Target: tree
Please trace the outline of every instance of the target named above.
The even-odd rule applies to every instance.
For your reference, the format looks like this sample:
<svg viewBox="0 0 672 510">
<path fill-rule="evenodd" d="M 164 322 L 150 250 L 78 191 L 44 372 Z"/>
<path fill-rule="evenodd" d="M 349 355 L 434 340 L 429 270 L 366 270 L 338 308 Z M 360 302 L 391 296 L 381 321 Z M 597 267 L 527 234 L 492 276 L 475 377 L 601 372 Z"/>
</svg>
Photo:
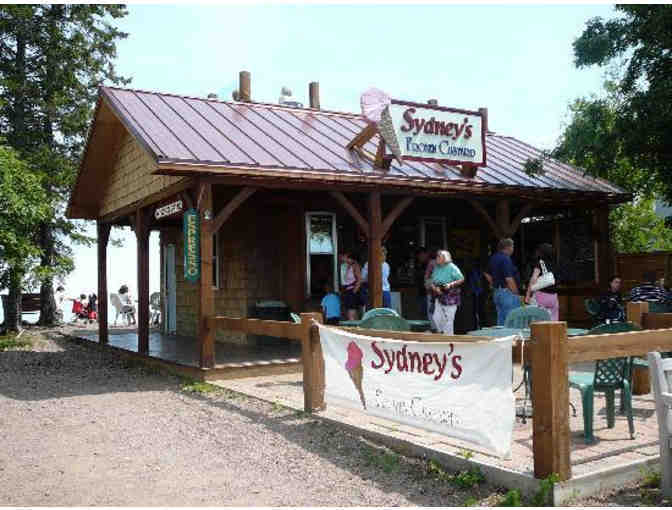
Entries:
<svg viewBox="0 0 672 510">
<path fill-rule="evenodd" d="M 11 330 L 17 330 L 21 319 L 20 298 L 23 278 L 39 260 L 40 250 L 32 234 L 49 213 L 45 203 L 46 195 L 37 177 L 28 171 L 28 165 L 18 157 L 18 153 L 12 148 L 0 144 L 0 214 L 0 286 L 9 288 L 10 302 L 5 314 L 5 326 Z"/>
<path fill-rule="evenodd" d="M 654 200 L 650 198 L 636 200 L 632 203 L 621 205 L 610 213 L 612 241 L 617 252 L 622 253 L 632 253 L 662 250 L 672 250 L 672 230 L 665 225 L 665 220 L 657 215 L 654 210 Z"/>
<path fill-rule="evenodd" d="M 672 137 L 672 5 L 619 5 L 615 7 L 622 16 L 608 21 L 598 18 L 589 20 L 583 33 L 574 42 L 575 63 L 579 68 L 594 65 L 619 65 L 624 71 L 614 86 L 614 91 L 618 94 L 619 102 L 613 106 L 594 101 L 592 105 L 578 105 L 587 120 L 597 120 L 597 128 L 607 125 L 614 136 L 597 138 L 606 142 L 598 147 L 601 154 L 596 156 L 597 164 L 584 166 L 588 171 L 605 171 L 599 158 L 607 158 L 607 162 L 612 156 L 606 152 L 613 148 L 618 156 L 618 162 L 623 164 L 622 173 L 627 174 L 628 168 L 636 169 L 648 187 L 648 179 L 653 179 L 668 202 L 672 202 L 672 146 L 669 142 Z M 582 131 L 590 139 L 591 129 Z"/>
<path fill-rule="evenodd" d="M 0 131 L 28 164 L 29 171 L 37 177 L 46 195 L 45 201 L 49 214 L 36 230 L 36 240 L 41 249 L 40 266 L 33 274 L 41 281 L 41 324 L 52 324 L 55 319 L 55 304 L 53 296 L 53 277 L 68 273 L 74 265 L 66 240 L 87 243 L 93 241 L 84 234 L 83 225 L 67 220 L 64 216 L 65 200 L 74 181 L 98 87 L 106 81 L 116 84 L 129 82 L 116 74 L 113 63 L 116 53 L 116 42 L 128 35 L 114 28 L 110 22 L 127 14 L 124 5 L 72 5 L 44 4 L 40 5 L 14 5 L 0 6 L 0 124 Z"/>
</svg>

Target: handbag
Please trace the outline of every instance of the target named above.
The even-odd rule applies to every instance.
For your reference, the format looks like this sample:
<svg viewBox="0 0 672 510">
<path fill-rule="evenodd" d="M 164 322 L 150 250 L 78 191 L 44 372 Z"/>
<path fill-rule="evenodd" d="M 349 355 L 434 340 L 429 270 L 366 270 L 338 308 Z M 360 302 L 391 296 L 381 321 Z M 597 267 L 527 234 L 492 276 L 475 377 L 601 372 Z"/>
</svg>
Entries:
<svg viewBox="0 0 672 510">
<path fill-rule="evenodd" d="M 555 277 L 553 272 L 548 271 L 544 262 L 541 258 L 539 261 L 542 273 L 531 287 L 531 291 L 536 291 L 544 289 L 555 285 Z"/>
</svg>

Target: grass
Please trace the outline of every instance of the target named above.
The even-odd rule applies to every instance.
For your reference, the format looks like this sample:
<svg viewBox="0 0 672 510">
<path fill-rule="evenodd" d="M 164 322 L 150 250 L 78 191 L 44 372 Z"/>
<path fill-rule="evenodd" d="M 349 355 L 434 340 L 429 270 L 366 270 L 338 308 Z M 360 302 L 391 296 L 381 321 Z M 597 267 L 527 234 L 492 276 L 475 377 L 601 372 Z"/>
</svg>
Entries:
<svg viewBox="0 0 672 510">
<path fill-rule="evenodd" d="M 194 393 L 203 395 L 216 393 L 221 391 L 221 388 L 211 384 L 204 382 L 189 379 L 185 379 L 187 380 L 181 385 L 181 390 L 188 393 Z"/>
<path fill-rule="evenodd" d="M 427 467 L 428 474 L 438 480 L 449 482 L 461 489 L 471 489 L 485 481 L 485 478 L 479 468 L 471 468 L 468 470 L 451 474 L 445 471 L 440 464 L 433 460 L 429 460 Z"/>
<path fill-rule="evenodd" d="M 26 340 L 17 339 L 15 335 L 0 336 L 0 352 L 8 350 L 11 350 L 23 348 L 31 346 L 31 342 Z"/>
</svg>

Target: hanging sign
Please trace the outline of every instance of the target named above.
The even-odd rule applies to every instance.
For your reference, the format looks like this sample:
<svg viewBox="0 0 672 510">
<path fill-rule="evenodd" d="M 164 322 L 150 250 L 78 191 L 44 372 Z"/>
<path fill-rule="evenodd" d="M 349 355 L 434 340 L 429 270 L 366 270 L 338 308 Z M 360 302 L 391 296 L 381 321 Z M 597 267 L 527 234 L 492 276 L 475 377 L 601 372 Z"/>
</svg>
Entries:
<svg viewBox="0 0 672 510">
<path fill-rule="evenodd" d="M 200 278 L 200 224 L 198 212 L 194 209 L 189 209 L 184 213 L 183 220 L 184 242 L 184 274 L 185 280 L 194 283 L 198 282 Z"/>
<path fill-rule="evenodd" d="M 481 112 L 463 110 L 396 100 L 392 99 L 390 104 L 382 111 L 378 127 L 386 142 L 397 158 L 401 159 L 450 164 L 461 164 L 466 163 L 484 167 L 486 163 L 485 138 L 485 126 Z"/>
<path fill-rule="evenodd" d="M 183 201 L 179 199 L 168 203 L 160 205 L 156 208 L 154 212 L 154 216 L 156 220 L 160 220 L 166 218 L 175 216 L 181 214 L 184 209 Z"/>
<path fill-rule="evenodd" d="M 480 342 L 430 343 L 410 342 L 360 335 L 318 324 L 325 369 L 325 402 L 356 409 L 361 412 L 432 431 L 457 439 L 480 445 L 505 458 L 510 457 L 513 427 L 515 420 L 514 397 L 512 390 L 512 337 Z"/>
</svg>

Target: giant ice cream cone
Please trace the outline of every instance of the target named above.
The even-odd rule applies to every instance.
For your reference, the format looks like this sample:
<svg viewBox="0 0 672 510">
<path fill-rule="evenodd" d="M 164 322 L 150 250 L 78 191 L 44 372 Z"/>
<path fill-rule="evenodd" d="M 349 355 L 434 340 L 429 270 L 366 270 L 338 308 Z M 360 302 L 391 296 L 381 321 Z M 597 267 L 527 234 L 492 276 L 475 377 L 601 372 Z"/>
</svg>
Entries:
<svg viewBox="0 0 672 510">
<path fill-rule="evenodd" d="M 350 342 L 347 348 L 348 354 L 348 358 L 346 362 L 346 368 L 348 371 L 350 377 L 358 391 L 363 408 L 366 409 L 366 404 L 362 385 L 363 379 L 363 368 L 362 363 L 363 353 L 356 343 Z"/>
</svg>

